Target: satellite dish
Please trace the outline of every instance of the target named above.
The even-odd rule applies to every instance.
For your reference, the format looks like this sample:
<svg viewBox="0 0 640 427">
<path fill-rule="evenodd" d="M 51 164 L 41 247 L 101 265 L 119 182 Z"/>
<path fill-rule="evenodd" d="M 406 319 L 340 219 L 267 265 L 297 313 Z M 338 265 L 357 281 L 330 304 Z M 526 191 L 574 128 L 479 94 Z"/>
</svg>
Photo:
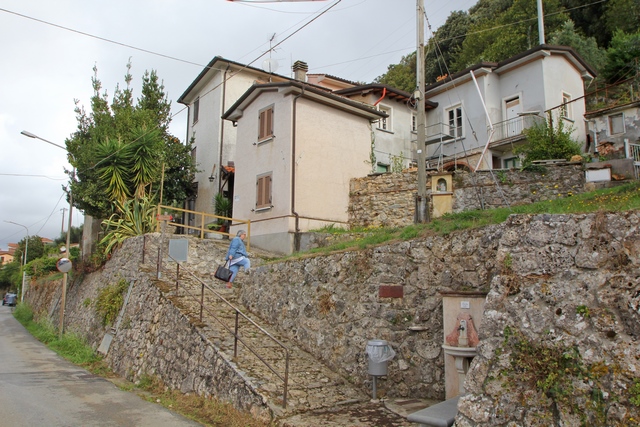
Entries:
<svg viewBox="0 0 640 427">
<path fill-rule="evenodd" d="M 264 60 L 262 66 L 263 70 L 270 73 L 274 73 L 277 71 L 278 67 L 278 62 L 276 59 L 270 58 Z"/>
</svg>

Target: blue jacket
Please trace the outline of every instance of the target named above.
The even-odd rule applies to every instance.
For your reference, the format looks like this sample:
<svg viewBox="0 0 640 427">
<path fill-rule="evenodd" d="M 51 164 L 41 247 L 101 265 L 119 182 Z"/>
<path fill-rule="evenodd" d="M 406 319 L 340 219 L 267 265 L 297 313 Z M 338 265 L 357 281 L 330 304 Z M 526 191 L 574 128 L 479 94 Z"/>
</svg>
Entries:
<svg viewBox="0 0 640 427">
<path fill-rule="evenodd" d="M 225 259 L 228 260 L 231 255 L 234 258 L 238 258 L 239 256 L 243 256 L 248 257 L 245 246 L 243 240 L 239 237 L 234 237 L 231 242 Z"/>
</svg>

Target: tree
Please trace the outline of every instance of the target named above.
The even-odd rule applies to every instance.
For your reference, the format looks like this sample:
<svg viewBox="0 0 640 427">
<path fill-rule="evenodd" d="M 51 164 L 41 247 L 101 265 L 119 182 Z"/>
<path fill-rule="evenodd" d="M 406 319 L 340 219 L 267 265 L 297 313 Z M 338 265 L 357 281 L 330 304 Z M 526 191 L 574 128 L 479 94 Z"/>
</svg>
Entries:
<svg viewBox="0 0 640 427">
<path fill-rule="evenodd" d="M 392 87 L 412 93 L 416 87 L 416 53 L 414 52 L 408 55 L 403 56 L 399 64 L 389 65 L 386 73 L 376 78 L 375 82 L 391 86 Z"/>
<path fill-rule="evenodd" d="M 630 34 L 625 33 L 617 30 L 611 42 L 611 46 L 607 50 L 607 61 L 603 70 L 603 77 L 610 83 L 614 83 L 631 77 L 638 74 L 640 70 L 639 66 L 640 60 L 640 31 Z"/>
<path fill-rule="evenodd" d="M 470 16 L 467 12 L 459 11 L 453 11 L 442 26 L 436 30 L 433 36 L 429 41 L 427 54 L 425 56 L 425 77 L 427 84 L 433 83 L 437 82 L 440 77 L 448 74 L 452 74 L 458 71 L 454 66 L 455 59 L 461 49 L 472 21 Z"/>
<path fill-rule="evenodd" d="M 574 155 L 582 153 L 580 144 L 571 138 L 571 129 L 566 128 L 563 120 L 557 120 L 557 124 L 555 128 L 551 122 L 551 113 L 549 113 L 549 120 L 535 125 L 523 131 L 527 139 L 527 144 L 517 147 L 514 151 L 515 154 L 524 156 L 522 164 L 523 169 L 531 166 L 532 162 L 537 160 L 558 159 L 564 159 L 568 160 Z"/>
<path fill-rule="evenodd" d="M 131 67 L 128 63 L 124 89 L 117 87 L 110 104 L 107 92 L 102 92 L 102 86 L 94 66 L 94 75 L 91 80 L 94 92 L 91 101 L 91 114 L 76 102 L 77 129 L 66 142 L 71 164 L 76 168 L 76 176 L 71 178 L 71 188 L 75 206 L 89 215 L 99 218 L 111 217 L 117 200 L 122 207 L 127 199 L 149 196 L 156 204 L 159 200 L 162 163 L 169 164 L 170 173 L 165 175 L 164 199 L 177 203 L 183 202 L 191 190 L 196 167 L 191 155 L 191 143 L 181 144 L 177 138 L 169 134 L 168 129 L 170 122 L 170 104 L 164 92 L 164 88 L 155 71 L 145 72 L 142 81 L 141 95 L 134 104 L 133 97 Z"/>
<path fill-rule="evenodd" d="M 613 33 L 603 17 L 611 3 L 617 0 L 610 0 L 607 2 L 592 2 L 585 8 L 585 0 L 561 0 L 561 4 L 567 11 L 570 18 L 575 24 L 576 31 L 582 34 L 587 38 L 593 37 L 601 48 L 605 48 L 609 43 Z"/>
<path fill-rule="evenodd" d="M 577 32 L 575 28 L 575 24 L 569 19 L 557 30 L 549 38 L 551 44 L 558 45 L 569 46 L 575 49 L 578 54 L 590 65 L 594 67 L 599 72 L 606 61 L 606 51 L 598 46 L 597 40 L 593 37 L 586 37 Z"/>
<path fill-rule="evenodd" d="M 537 4 L 535 0 L 487 0 L 480 3 L 470 10 L 473 22 L 463 43 L 462 49 L 454 65 L 459 70 L 484 61 L 500 61 L 532 48 L 538 44 Z M 559 0 L 547 0 L 544 2 L 545 24 L 546 32 L 552 32 L 559 28 L 568 18 L 567 14 L 562 12 L 562 7 Z"/>
<path fill-rule="evenodd" d="M 620 31 L 627 33 L 634 33 L 638 31 L 638 22 L 640 22 L 640 0 L 608 0 L 605 18 L 606 26 L 610 34 L 615 34 L 615 32 Z"/>
<path fill-rule="evenodd" d="M 27 252 L 27 263 L 34 259 L 42 257 L 44 253 L 44 245 L 40 236 L 35 235 L 33 236 L 29 236 Z M 24 253 L 25 249 L 26 238 L 24 238 L 19 242 L 14 255 L 14 259 L 19 261 L 19 263 L 23 263 L 24 261 L 22 257 Z"/>
</svg>

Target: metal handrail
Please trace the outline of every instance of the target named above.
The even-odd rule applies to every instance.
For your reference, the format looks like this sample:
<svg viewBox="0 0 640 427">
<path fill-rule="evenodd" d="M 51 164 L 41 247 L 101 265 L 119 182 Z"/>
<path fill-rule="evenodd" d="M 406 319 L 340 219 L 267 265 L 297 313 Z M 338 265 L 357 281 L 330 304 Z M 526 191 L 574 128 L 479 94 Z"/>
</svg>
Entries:
<svg viewBox="0 0 640 427">
<path fill-rule="evenodd" d="M 228 332 L 234 336 L 234 351 L 233 358 L 237 359 L 237 347 L 238 341 L 241 343 L 269 369 L 272 373 L 282 380 L 284 385 L 283 400 L 283 408 L 286 408 L 287 400 L 289 371 L 290 351 L 284 344 L 246 315 L 239 309 L 225 298 L 186 267 L 181 267 L 193 278 L 201 284 L 201 291 L 200 300 L 185 287 L 182 289 L 200 305 L 200 315 L 199 320 L 203 322 L 203 312 L 204 310 L 218 322 Z M 265 360 L 246 342 L 238 334 L 240 316 L 257 328 L 261 332 L 284 350 L 285 356 L 285 371 L 283 375 L 279 373 Z M 234 331 L 229 327 L 209 309 L 204 304 L 204 293 L 205 289 L 209 290 L 235 312 L 235 326 Z M 176 274 L 176 290 L 179 290 L 180 270 L 180 263 L 168 254 L 168 256 L 171 260 L 175 261 L 177 265 Z"/>
<path fill-rule="evenodd" d="M 178 212 L 197 215 L 200 216 L 200 226 L 193 226 L 176 222 L 172 219 L 165 222 L 170 225 L 187 229 L 199 230 L 200 238 L 204 238 L 205 233 L 213 232 L 217 234 L 231 236 L 231 233 L 214 230 L 209 230 L 205 228 L 205 219 L 209 218 L 217 220 L 222 219 L 226 221 L 230 221 L 233 225 L 246 224 L 247 237 L 245 241 L 248 250 L 250 250 L 251 226 L 251 220 L 245 220 L 234 218 L 221 216 L 204 212 L 194 211 L 176 207 L 164 205 L 158 205 L 157 215 L 160 216 L 164 213 L 174 212 Z M 161 224 L 159 220 L 156 232 L 160 230 Z"/>
<path fill-rule="evenodd" d="M 513 138 L 520 137 L 525 129 L 527 129 L 545 120 L 542 116 L 535 114 L 522 114 L 522 115 L 493 124 L 494 134 L 493 143 Z M 492 129 L 488 125 L 487 130 L 488 134 Z"/>
</svg>

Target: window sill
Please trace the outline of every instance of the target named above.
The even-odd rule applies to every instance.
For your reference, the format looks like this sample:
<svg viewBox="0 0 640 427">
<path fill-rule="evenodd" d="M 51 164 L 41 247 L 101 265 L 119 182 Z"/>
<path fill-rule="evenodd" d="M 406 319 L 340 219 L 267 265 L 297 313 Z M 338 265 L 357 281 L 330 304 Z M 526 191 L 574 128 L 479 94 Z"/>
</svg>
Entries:
<svg viewBox="0 0 640 427">
<path fill-rule="evenodd" d="M 562 119 L 569 122 L 574 123 L 575 123 L 575 120 L 568 117 L 562 116 Z"/>
<path fill-rule="evenodd" d="M 275 137 L 274 135 L 267 138 L 258 141 L 253 145 L 257 145 L 257 146 L 271 142 L 275 139 Z"/>
<path fill-rule="evenodd" d="M 259 213 L 271 210 L 273 207 L 273 205 L 272 205 L 270 206 L 269 206 L 257 208 L 253 210 L 255 213 Z"/>
<path fill-rule="evenodd" d="M 389 130 L 387 130 L 380 128 L 375 128 L 378 130 L 385 133 L 394 134 L 394 132 Z"/>
</svg>

